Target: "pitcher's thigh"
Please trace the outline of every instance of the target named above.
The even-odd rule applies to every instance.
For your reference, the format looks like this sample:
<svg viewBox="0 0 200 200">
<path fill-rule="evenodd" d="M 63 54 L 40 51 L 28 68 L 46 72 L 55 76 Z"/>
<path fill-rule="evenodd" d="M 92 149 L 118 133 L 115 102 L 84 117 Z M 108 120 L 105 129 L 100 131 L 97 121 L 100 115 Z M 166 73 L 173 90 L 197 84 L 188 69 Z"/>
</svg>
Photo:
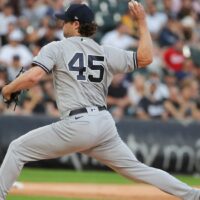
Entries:
<svg viewBox="0 0 200 200">
<path fill-rule="evenodd" d="M 31 161 L 45 159 L 49 159 L 59 157 L 68 153 L 73 153 L 73 149 L 70 144 L 69 146 L 70 141 L 65 140 L 61 137 L 60 136 L 52 126 L 53 125 L 48 125 L 31 131 L 17 139 L 11 143 L 11 146 L 16 149 L 16 150 L 20 155 L 26 159 L 29 158 L 28 161 Z"/>
<path fill-rule="evenodd" d="M 133 178 L 133 170 L 137 170 L 138 163 L 139 164 L 143 164 L 139 162 L 135 156 L 128 147 L 121 139 L 117 134 L 114 138 L 107 142 L 92 149 L 92 150 L 85 152 L 84 153 L 98 160 L 124 176 L 131 178 Z"/>
</svg>

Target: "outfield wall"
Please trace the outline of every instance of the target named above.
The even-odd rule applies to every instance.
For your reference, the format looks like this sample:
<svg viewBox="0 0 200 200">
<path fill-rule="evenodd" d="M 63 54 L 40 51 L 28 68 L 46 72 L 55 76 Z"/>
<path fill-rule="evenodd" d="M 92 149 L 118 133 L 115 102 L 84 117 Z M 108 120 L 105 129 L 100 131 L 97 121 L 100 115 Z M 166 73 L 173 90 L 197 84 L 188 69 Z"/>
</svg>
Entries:
<svg viewBox="0 0 200 200">
<path fill-rule="evenodd" d="M 175 122 L 149 121 L 141 121 L 130 119 L 125 119 L 116 125 L 122 138 L 136 155 L 138 159 L 148 165 L 166 170 L 167 171 L 191 173 L 200 172 L 200 123 L 183 124 Z M 41 116 L 28 116 L 23 117 L 9 116 L 0 116 L 0 162 L 1 162 L 11 141 L 31 130 L 51 123 L 57 121 L 57 119 Z M 67 156 L 54 160 L 30 163 L 31 166 L 50 167 L 56 167 L 73 168 L 78 170 L 87 169 L 105 169 L 107 168 L 99 163 L 99 162 L 84 155 L 75 154 Z"/>
</svg>

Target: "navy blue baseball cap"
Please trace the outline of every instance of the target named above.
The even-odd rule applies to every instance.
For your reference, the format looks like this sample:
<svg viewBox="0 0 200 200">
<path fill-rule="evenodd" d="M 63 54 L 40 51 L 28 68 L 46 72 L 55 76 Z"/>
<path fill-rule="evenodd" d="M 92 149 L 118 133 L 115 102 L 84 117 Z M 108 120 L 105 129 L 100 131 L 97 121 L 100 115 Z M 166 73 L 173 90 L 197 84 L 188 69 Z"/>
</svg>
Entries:
<svg viewBox="0 0 200 200">
<path fill-rule="evenodd" d="M 63 13 L 56 13 L 55 16 L 57 18 L 63 20 L 67 22 L 74 21 L 79 21 L 81 23 L 92 23 L 94 20 L 94 14 L 93 12 L 87 5 L 83 4 L 71 4 L 67 10 Z"/>
</svg>

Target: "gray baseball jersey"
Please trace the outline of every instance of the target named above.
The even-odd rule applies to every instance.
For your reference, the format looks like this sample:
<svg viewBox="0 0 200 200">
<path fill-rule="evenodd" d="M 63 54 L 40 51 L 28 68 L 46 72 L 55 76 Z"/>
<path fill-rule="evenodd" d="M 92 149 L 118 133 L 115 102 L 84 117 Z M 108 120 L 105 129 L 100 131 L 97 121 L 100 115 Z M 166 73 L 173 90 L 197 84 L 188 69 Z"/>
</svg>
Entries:
<svg viewBox="0 0 200 200">
<path fill-rule="evenodd" d="M 167 173 L 158 169 L 149 167 L 138 161 L 135 156 L 119 136 L 113 119 L 110 113 L 106 110 L 97 109 L 97 105 L 102 106 L 106 104 L 106 100 L 107 88 L 111 81 L 112 77 L 115 73 L 126 72 L 137 68 L 136 53 L 121 50 L 110 47 L 100 46 L 91 39 L 79 37 L 73 37 L 59 42 L 54 42 L 44 47 L 35 59 L 33 63 L 41 67 L 47 72 L 53 71 L 54 81 L 58 106 L 63 118 L 63 119 L 55 123 L 33 130 L 17 139 L 11 143 L 0 169 L 0 200 L 5 200 L 7 194 L 13 183 L 19 175 L 25 163 L 32 161 L 55 158 L 68 154 L 76 152 L 80 152 L 97 159 L 117 172 L 132 180 L 138 179 L 153 185 L 170 194 L 172 194 L 184 200 L 199 200 L 200 196 L 200 191 L 189 186 L 183 183 Z M 69 111 L 82 107 L 86 107 L 87 112 L 77 114 L 69 116 Z"/>
<path fill-rule="evenodd" d="M 114 73 L 123 73 L 137 69 L 137 61 L 135 52 L 126 51 L 108 46 L 101 46 L 92 39 L 83 37 L 72 37 L 64 40 L 51 43 L 42 48 L 38 56 L 34 58 L 33 64 L 42 67 L 47 72 L 53 72 L 57 104 L 62 117 L 68 116 L 70 110 L 73 110 L 79 108 L 97 105 L 100 106 L 106 105 L 106 98 L 108 89 L 107 89 L 111 82 Z"/>
</svg>

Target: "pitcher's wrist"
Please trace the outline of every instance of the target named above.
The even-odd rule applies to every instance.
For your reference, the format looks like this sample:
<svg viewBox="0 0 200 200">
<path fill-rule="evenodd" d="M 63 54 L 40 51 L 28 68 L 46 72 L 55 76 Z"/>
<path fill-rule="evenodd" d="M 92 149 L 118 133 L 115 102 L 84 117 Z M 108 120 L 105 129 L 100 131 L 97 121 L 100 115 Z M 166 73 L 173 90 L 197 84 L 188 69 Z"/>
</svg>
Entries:
<svg viewBox="0 0 200 200">
<path fill-rule="evenodd" d="M 139 26 L 147 26 L 146 17 L 142 18 L 137 20 Z"/>
</svg>

